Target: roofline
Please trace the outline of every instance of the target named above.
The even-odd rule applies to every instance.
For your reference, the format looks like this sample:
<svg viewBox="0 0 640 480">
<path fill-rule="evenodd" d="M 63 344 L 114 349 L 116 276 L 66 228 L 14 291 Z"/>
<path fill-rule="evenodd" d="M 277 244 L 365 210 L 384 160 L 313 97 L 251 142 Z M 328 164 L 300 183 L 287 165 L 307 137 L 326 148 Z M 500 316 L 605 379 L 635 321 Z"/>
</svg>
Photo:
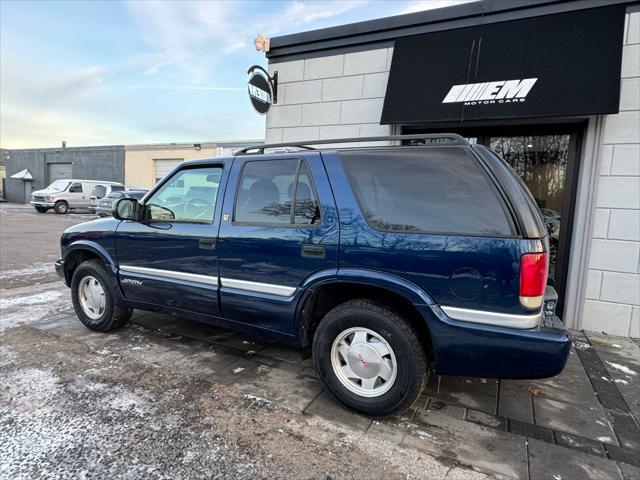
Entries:
<svg viewBox="0 0 640 480">
<path fill-rule="evenodd" d="M 174 143 L 175 142 L 148 144 L 135 144 L 125 145 L 121 144 L 115 145 L 91 146 L 68 146 L 64 148 L 60 146 L 54 147 L 24 148 L 19 148 L 15 149 L 5 148 L 0 149 L 0 154 L 9 154 L 12 152 L 53 152 L 78 151 L 117 150 L 115 149 L 134 150 L 182 149 L 187 148 L 194 148 L 197 144 L 204 148 L 214 148 L 218 147 L 229 148 L 241 148 L 252 145 L 263 143 L 264 139 L 247 139 L 249 140 L 227 141 L 202 141 Z"/>
<path fill-rule="evenodd" d="M 55 153 L 69 151 L 84 151 L 113 150 L 120 149 L 124 150 L 125 146 L 123 145 L 105 145 L 101 146 L 83 146 L 63 147 L 59 146 L 55 147 L 22 148 L 10 149 L 12 148 L 3 148 L 0 153 L 5 154 L 9 154 L 13 152 L 53 152 Z"/>
<path fill-rule="evenodd" d="M 158 150 L 194 148 L 199 145 L 201 149 L 222 147 L 225 148 L 240 148 L 256 144 L 264 143 L 264 139 L 247 139 L 249 140 L 227 141 L 213 141 L 169 143 L 143 144 L 137 144 L 125 145 L 125 150 Z"/>
<path fill-rule="evenodd" d="M 270 38 L 270 50 L 266 55 L 269 60 L 275 63 L 282 57 L 326 50 L 392 41 L 400 37 L 506 21 L 614 5 L 627 5 L 640 4 L 639 0 L 483 0 L 464 4 L 383 18 Z"/>
</svg>

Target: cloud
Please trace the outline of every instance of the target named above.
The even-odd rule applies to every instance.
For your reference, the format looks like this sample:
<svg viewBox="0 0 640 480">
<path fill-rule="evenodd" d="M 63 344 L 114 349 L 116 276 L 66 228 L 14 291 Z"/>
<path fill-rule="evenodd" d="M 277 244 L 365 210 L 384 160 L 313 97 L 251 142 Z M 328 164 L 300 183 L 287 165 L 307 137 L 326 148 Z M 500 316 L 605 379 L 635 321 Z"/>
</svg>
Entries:
<svg viewBox="0 0 640 480">
<path fill-rule="evenodd" d="M 363 6 L 368 1 L 364 0 L 351 0 L 353 1 L 331 2 L 311 2 L 293 1 L 286 6 L 283 11 L 277 13 L 272 20 L 269 25 L 264 26 L 270 34 L 276 33 L 284 28 L 297 27 L 314 22 L 319 20 L 331 18 L 341 15 L 355 8 Z"/>
<path fill-rule="evenodd" d="M 144 86 L 128 86 L 125 88 L 132 89 L 157 90 L 184 90 L 207 91 L 246 91 L 246 87 L 231 87 L 209 86 L 176 85 L 156 85 Z"/>
<path fill-rule="evenodd" d="M 428 10 L 442 8 L 450 6 L 457 5 L 477 0 L 411 0 L 400 13 L 402 14 L 413 13 Z"/>
</svg>

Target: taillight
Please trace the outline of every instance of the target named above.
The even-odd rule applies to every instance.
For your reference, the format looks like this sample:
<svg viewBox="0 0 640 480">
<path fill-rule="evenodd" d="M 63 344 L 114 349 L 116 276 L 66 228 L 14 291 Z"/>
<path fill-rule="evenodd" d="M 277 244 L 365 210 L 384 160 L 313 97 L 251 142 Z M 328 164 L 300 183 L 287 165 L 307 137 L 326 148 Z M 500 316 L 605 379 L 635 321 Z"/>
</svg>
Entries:
<svg viewBox="0 0 640 480">
<path fill-rule="evenodd" d="M 541 306 L 547 281 L 548 261 L 548 252 L 542 253 L 527 253 L 522 255 L 520 263 L 520 302 L 525 306 L 529 308 L 537 308 Z"/>
</svg>

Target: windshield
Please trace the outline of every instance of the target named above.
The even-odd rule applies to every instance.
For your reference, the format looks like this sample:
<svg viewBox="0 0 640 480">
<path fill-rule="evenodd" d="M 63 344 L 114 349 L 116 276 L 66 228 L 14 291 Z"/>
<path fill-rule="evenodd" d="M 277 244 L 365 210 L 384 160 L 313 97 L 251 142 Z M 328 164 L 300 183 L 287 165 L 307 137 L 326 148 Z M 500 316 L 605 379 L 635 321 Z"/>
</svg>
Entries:
<svg viewBox="0 0 640 480">
<path fill-rule="evenodd" d="M 66 190 L 70 182 L 67 180 L 56 180 L 46 188 L 50 189 L 54 189 L 57 190 L 62 191 Z"/>
</svg>

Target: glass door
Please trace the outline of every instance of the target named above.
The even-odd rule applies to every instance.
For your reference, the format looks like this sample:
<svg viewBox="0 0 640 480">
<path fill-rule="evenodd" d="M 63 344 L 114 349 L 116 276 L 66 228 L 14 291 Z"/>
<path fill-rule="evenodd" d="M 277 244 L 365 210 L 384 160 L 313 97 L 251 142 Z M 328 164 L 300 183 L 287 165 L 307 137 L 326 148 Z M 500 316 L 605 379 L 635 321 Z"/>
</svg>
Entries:
<svg viewBox="0 0 640 480">
<path fill-rule="evenodd" d="M 452 132 L 461 134 L 471 143 L 483 144 L 499 154 L 520 176 L 531 192 L 543 214 L 550 241 L 550 276 L 559 295 L 558 315 L 561 315 L 569 256 L 569 251 L 574 209 L 580 142 L 584 126 L 580 124 L 548 126 L 530 125 L 507 126 L 427 129 L 416 127 L 404 127 L 402 133 L 437 133 Z"/>
<path fill-rule="evenodd" d="M 550 241 L 550 277 L 556 278 L 557 255 L 561 231 L 561 223 L 565 193 L 567 167 L 569 156 L 570 134 L 557 134 L 555 135 L 498 136 L 489 136 L 486 142 L 487 146 L 500 155 L 517 173 L 523 180 L 531 192 L 543 214 Z"/>
</svg>

